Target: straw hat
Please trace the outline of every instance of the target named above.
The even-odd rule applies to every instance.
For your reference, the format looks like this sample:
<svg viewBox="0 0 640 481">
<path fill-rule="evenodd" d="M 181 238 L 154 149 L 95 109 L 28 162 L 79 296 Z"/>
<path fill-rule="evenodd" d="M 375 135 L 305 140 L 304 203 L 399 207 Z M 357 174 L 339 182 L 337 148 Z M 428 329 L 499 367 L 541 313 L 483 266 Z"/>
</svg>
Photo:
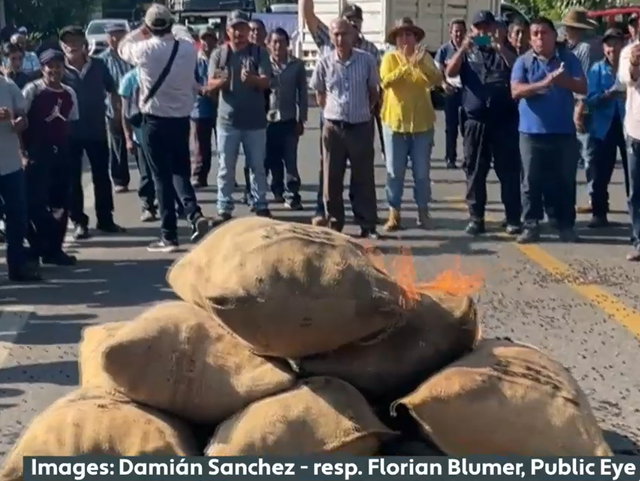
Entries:
<svg viewBox="0 0 640 481">
<path fill-rule="evenodd" d="M 395 45 L 396 38 L 398 34 L 402 31 L 411 31 L 416 38 L 417 42 L 419 42 L 423 40 L 425 36 L 425 31 L 419 27 L 415 25 L 409 17 L 405 17 L 397 21 L 394 28 L 388 33 L 387 37 L 386 42 L 392 45 Z"/>
<path fill-rule="evenodd" d="M 576 8 L 568 11 L 568 12 L 562 20 L 561 23 L 562 26 L 567 27 L 586 30 L 593 30 L 596 24 L 588 18 L 587 11 L 583 9 Z"/>
</svg>

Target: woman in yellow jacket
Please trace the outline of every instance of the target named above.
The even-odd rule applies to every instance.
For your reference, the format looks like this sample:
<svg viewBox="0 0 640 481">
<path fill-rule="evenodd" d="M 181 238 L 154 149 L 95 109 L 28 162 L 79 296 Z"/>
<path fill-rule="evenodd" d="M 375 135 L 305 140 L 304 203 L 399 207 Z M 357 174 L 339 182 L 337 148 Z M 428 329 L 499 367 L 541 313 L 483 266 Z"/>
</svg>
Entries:
<svg viewBox="0 0 640 481">
<path fill-rule="evenodd" d="M 414 198 L 418 208 L 418 224 L 425 229 L 429 224 L 429 204 L 431 197 L 430 163 L 434 137 L 435 112 L 431 101 L 430 88 L 442 84 L 443 78 L 431 56 L 420 47 L 419 42 L 425 37 L 425 31 L 414 25 L 410 18 L 403 18 L 387 36 L 387 42 L 395 46 L 395 50 L 386 53 L 381 61 L 380 73 L 383 96 L 381 119 L 383 124 L 387 178 L 386 190 L 389 207 L 389 217 L 385 225 L 385 230 L 394 231 L 401 228 L 401 206 L 406 168 L 410 160 L 414 181 Z"/>
</svg>

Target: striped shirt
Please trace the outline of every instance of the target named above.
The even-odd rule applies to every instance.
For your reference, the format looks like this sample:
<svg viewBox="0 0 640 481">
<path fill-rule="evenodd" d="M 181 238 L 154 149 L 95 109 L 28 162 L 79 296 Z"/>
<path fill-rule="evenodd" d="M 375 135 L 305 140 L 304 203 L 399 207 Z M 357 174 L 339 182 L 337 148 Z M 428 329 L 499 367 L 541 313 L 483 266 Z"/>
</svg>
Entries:
<svg viewBox="0 0 640 481">
<path fill-rule="evenodd" d="M 122 79 L 126 73 L 130 71 L 133 67 L 122 59 L 116 52 L 110 49 L 108 49 L 98 55 L 104 62 L 109 72 L 113 78 L 115 85 L 120 85 Z M 106 113 L 107 117 L 112 118 L 113 116 L 113 108 L 112 108 L 110 96 L 107 96 L 105 100 L 107 109 Z"/>
<path fill-rule="evenodd" d="M 345 61 L 338 59 L 336 52 L 331 52 L 320 59 L 317 63 L 310 84 L 311 88 L 320 93 L 326 93 L 326 104 L 323 111 L 323 117 L 328 120 L 340 121 L 351 123 L 363 123 L 371 120 L 373 107 L 370 103 L 369 90 L 378 88 L 380 83 L 377 64 L 375 58 L 364 50 L 354 49 L 350 58 Z"/>
<path fill-rule="evenodd" d="M 333 51 L 335 47 L 331 41 L 329 29 L 327 25 L 321 22 L 320 21 L 317 31 L 311 35 L 319 50 L 318 57 L 322 57 L 326 56 Z M 373 56 L 379 64 L 381 60 L 382 54 L 375 44 L 365 39 L 360 34 L 356 47 L 367 52 Z"/>
</svg>

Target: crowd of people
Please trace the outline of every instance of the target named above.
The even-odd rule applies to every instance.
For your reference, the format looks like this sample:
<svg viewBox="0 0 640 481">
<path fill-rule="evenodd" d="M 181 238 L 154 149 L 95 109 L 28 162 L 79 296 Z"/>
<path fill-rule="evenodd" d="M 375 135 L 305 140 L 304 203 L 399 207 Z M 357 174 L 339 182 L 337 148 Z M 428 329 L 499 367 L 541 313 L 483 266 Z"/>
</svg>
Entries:
<svg viewBox="0 0 640 481">
<path fill-rule="evenodd" d="M 448 167 L 457 168 L 458 131 L 462 137 L 470 236 L 484 233 L 488 174 L 492 166 L 500 180 L 506 232 L 522 243 L 537 242 L 544 214 L 565 242 L 579 241 L 575 232 L 578 164 L 584 161 L 591 201 L 583 210 L 592 212 L 591 228 L 608 226 L 608 188 L 619 148 L 623 157 L 634 248 L 627 259 L 640 261 L 640 122 L 635 120 L 639 108 L 640 43 L 616 30 L 607 31 L 598 47 L 583 39 L 582 34 L 594 27 L 582 10 L 571 10 L 563 22 L 568 41 L 559 44 L 554 24 L 546 17 L 504 25 L 489 11 L 475 12 L 469 30 L 463 18 L 450 22 L 450 39 L 433 58 L 420 45 L 426 32 L 407 18 L 399 20 L 385 38 L 391 48 L 383 52 L 361 34 L 363 10 L 354 3 L 346 6 L 341 17 L 326 25 L 315 14 L 312 0 L 299 0 L 306 24 L 319 48 L 318 60 L 309 84 L 303 62 L 291 54 L 289 35 L 281 28 L 268 33 L 262 23 L 237 10 L 228 17 L 224 40 L 209 27 L 199 32 L 196 50 L 192 33 L 178 24 L 164 5 L 151 4 L 141 26 L 128 34 L 121 23 L 107 26 L 108 50 L 91 58 L 83 28 L 69 25 L 60 32 L 60 48 L 44 49 L 37 59 L 24 48 L 25 32 L 17 32 L 3 48 L 3 75 L 0 79 L 0 193 L 5 221 L 9 279 L 16 281 L 39 281 L 39 264 L 74 265 L 77 259 L 63 251 L 68 222 L 73 224 L 73 237 L 79 241 L 91 237 L 90 222 L 83 205 L 82 164 L 85 154 L 89 161 L 95 197 L 96 230 L 109 234 L 126 232 L 114 219 L 114 194 L 129 191 L 129 156 L 135 157 L 140 175 L 138 190 L 144 222 L 160 221 L 160 237 L 147 248 L 151 251 L 172 252 L 179 246 L 177 220 L 184 216 L 192 227 L 191 242 L 233 216 L 236 166 L 241 146 L 245 156 L 245 200 L 257 216 L 270 217 L 268 190 L 275 201 L 295 210 L 302 209 L 297 158 L 298 141 L 307 123 L 309 86 L 322 110 L 318 194 L 313 224 L 341 231 L 346 221 L 343 194 L 345 171 L 350 166 L 349 197 L 360 238 L 379 239 L 374 169 L 376 126 L 386 164 L 388 213 L 384 231 L 403 229 L 402 203 L 406 169 L 412 169 L 418 226 L 429 229 L 431 193 L 430 165 L 436 117 L 430 94 L 435 87 L 446 92 L 446 159 Z M 212 139 L 217 147 L 217 215 L 212 224 L 198 205 L 197 190 L 207 186 L 212 164 Z"/>
</svg>

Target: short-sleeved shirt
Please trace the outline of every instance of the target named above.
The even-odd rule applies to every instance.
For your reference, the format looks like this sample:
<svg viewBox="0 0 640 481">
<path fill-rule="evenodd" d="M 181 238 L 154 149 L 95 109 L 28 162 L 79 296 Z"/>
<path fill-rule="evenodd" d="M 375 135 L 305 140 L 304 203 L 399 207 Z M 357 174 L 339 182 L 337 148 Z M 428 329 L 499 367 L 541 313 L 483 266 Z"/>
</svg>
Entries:
<svg viewBox="0 0 640 481">
<path fill-rule="evenodd" d="M 22 164 L 20 154 L 20 143 L 17 135 L 13 130 L 11 120 L 0 120 L 0 175 L 5 175 L 10 174 L 22 168 Z M 0 75 L 0 108 L 8 108 L 14 115 L 26 113 L 26 103 L 21 91 L 14 82 Z"/>
<path fill-rule="evenodd" d="M 209 96 L 197 95 L 193 110 L 191 114 L 191 119 L 212 118 L 216 113 L 215 108 L 216 106 L 213 99 Z M 209 60 L 200 53 L 197 60 L 195 75 L 196 80 L 200 86 L 204 86 L 208 83 Z"/>
<path fill-rule="evenodd" d="M 551 86 L 546 91 L 530 97 L 519 100 L 519 129 L 522 134 L 575 134 L 575 128 L 573 119 L 574 107 L 574 95 L 570 90 L 556 86 Z M 564 62 L 567 74 L 574 78 L 580 78 L 584 77 L 581 63 L 576 56 L 567 49 L 562 48 L 557 50 L 551 59 L 546 60 L 536 55 L 531 51 L 520 57 L 516 61 L 513 68 L 511 80 L 515 82 L 531 84 L 541 81 L 550 73 L 555 70 Z"/>
<path fill-rule="evenodd" d="M 312 36 L 313 39 L 318 49 L 318 57 L 322 57 L 327 55 L 332 52 L 335 48 L 331 40 L 329 29 L 327 25 L 321 22 L 320 22 L 316 31 Z M 382 57 L 382 53 L 375 44 L 367 40 L 361 35 L 360 35 L 356 43 L 356 47 L 372 55 L 379 64 Z"/>
<path fill-rule="evenodd" d="M 270 78 L 272 77 L 272 68 L 268 53 L 264 48 L 251 44 L 238 51 L 233 51 L 230 46 L 224 45 L 214 51 L 211 56 L 209 63 L 209 75 L 210 79 L 219 69 L 224 48 L 228 50 L 225 67 L 229 75 L 230 83 L 229 88 L 222 89 L 219 94 L 217 123 L 222 126 L 227 126 L 241 130 L 257 130 L 266 129 L 267 123 L 265 108 L 265 91 L 247 85 L 241 81 L 241 73 L 243 66 L 253 73 Z"/>
<path fill-rule="evenodd" d="M 108 49 L 98 55 L 98 58 L 104 62 L 111 75 L 116 86 L 118 85 L 125 74 L 133 68 L 133 66 L 126 62 L 114 51 L 110 49 Z M 105 99 L 107 112 L 106 110 L 107 117 L 112 118 L 113 116 L 113 107 L 111 104 L 111 97 L 107 95 Z"/>
<path fill-rule="evenodd" d="M 117 87 L 112 76 L 104 62 L 97 58 L 91 58 L 80 71 L 67 64 L 62 82 L 73 89 L 77 97 L 79 109 L 79 120 L 71 123 L 71 137 L 89 140 L 101 140 L 106 138 L 106 108 L 105 99 L 108 94 L 117 92 Z"/>
<path fill-rule="evenodd" d="M 359 49 L 354 49 L 350 58 L 345 61 L 340 60 L 334 51 L 318 60 L 310 84 L 311 88 L 318 92 L 326 94 L 326 104 L 322 114 L 324 119 L 352 123 L 361 123 L 370 121 L 372 116 L 369 93 L 371 88 L 378 88 L 380 83 L 377 62 L 371 54 Z"/>
<path fill-rule="evenodd" d="M 511 96 L 510 83 L 511 69 L 504 57 L 491 47 L 474 47 L 464 56 L 460 71 L 460 79 L 463 91 L 462 96 L 462 106 L 469 118 L 484 121 L 492 120 L 509 121 L 515 117 L 517 112 L 516 105 Z"/>
<path fill-rule="evenodd" d="M 139 113 L 138 101 L 140 92 L 139 81 L 139 72 L 137 68 L 135 68 L 124 75 L 120 82 L 118 93 L 122 98 L 126 100 L 126 109 L 124 113 L 127 118 L 130 118 L 138 113 Z M 141 135 L 140 128 L 133 127 L 133 141 L 140 144 Z"/>
<path fill-rule="evenodd" d="M 452 41 L 444 43 L 437 51 L 434 60 L 437 66 L 442 70 L 444 70 L 447 63 L 454 55 L 457 50 L 455 46 Z M 447 77 L 447 81 L 453 86 L 457 88 L 461 88 L 460 76 L 452 78 Z"/>
<path fill-rule="evenodd" d="M 28 84 L 23 91 L 26 102 L 26 108 L 29 125 L 24 137 L 28 148 L 40 145 L 48 145 L 61 146 L 67 143 L 70 132 L 70 122 L 78 121 L 78 105 L 75 93 L 70 87 L 62 84 L 60 89 L 54 89 L 46 86 L 44 80 L 40 79 Z"/>
</svg>

